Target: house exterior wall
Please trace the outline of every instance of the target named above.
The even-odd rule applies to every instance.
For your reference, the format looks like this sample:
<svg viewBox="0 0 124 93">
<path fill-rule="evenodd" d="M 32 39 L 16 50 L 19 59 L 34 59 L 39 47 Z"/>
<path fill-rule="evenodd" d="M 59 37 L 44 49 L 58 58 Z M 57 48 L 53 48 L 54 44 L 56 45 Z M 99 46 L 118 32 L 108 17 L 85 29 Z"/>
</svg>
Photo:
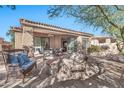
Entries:
<svg viewBox="0 0 124 93">
<path fill-rule="evenodd" d="M 81 49 L 82 48 L 83 42 L 83 38 L 90 38 L 86 36 L 77 36 L 75 33 L 75 35 L 71 33 L 67 33 L 59 31 L 50 30 L 48 29 L 44 29 L 37 27 L 32 26 L 22 25 L 22 31 L 15 31 L 15 48 L 18 49 L 23 48 L 23 45 L 28 46 L 33 46 L 34 44 L 34 37 L 48 37 L 50 41 L 50 48 L 61 48 L 62 46 L 62 36 L 70 36 L 72 37 L 76 35 L 78 43 L 78 45 Z"/>
<path fill-rule="evenodd" d="M 23 29 L 23 31 L 20 32 L 15 32 L 15 36 L 17 37 L 15 39 L 16 41 L 15 41 L 15 47 L 17 49 L 23 48 L 23 44 L 24 46 L 32 46 L 33 45 L 33 34 L 32 34 L 32 27 L 23 26 L 22 30 Z M 17 39 L 17 40 L 16 40 Z"/>
<path fill-rule="evenodd" d="M 36 36 L 41 37 L 45 37 L 49 35 L 44 35 L 40 34 L 42 35 L 33 34 L 28 31 L 29 32 L 25 31 L 24 30 L 24 34 L 20 32 L 15 32 L 15 47 L 16 49 L 20 49 L 23 48 L 22 45 L 29 46 L 33 46 L 34 45 L 33 42 L 34 44 L 33 38 Z M 62 37 L 61 39 L 62 36 L 58 35 L 55 35 L 48 37 L 50 40 L 50 48 L 61 48 L 62 46 L 62 40 L 61 42 Z M 79 36 L 77 37 L 78 47 L 78 48 L 82 48 L 82 47 L 84 43 L 83 42 L 83 37 L 84 39 L 87 37 Z M 90 41 L 86 42 L 89 43 L 89 42 Z"/>
<path fill-rule="evenodd" d="M 111 43 L 111 39 L 107 39 L 106 38 L 105 43 L 98 43 L 100 42 L 96 39 L 92 39 L 91 41 L 91 45 L 95 45 L 100 46 L 106 45 L 109 46 L 109 50 L 108 51 L 114 54 L 117 54 L 119 52 L 117 48 L 116 43 Z"/>
<path fill-rule="evenodd" d="M 25 30 L 24 35 L 22 33 L 22 44 L 26 46 L 33 46 L 33 37 L 32 33 L 26 32 Z"/>
<path fill-rule="evenodd" d="M 23 41 L 25 45 L 29 46 L 27 45 L 33 45 L 33 37 L 32 33 L 29 34 L 30 31 L 36 32 L 40 33 L 37 35 L 40 37 L 48 37 L 50 40 L 50 48 L 61 48 L 61 36 L 59 35 L 54 35 L 55 33 L 50 31 L 50 30 L 43 29 L 39 28 L 34 28 L 36 27 L 32 28 L 34 27 L 25 26 L 24 24 L 23 29 L 25 31 L 25 35 L 24 33 L 25 36 L 22 37 L 24 37 L 24 41 Z M 49 37 L 48 34 L 51 34 L 54 36 L 50 37 Z M 27 30 L 28 32 L 27 34 L 26 32 Z M 48 35 L 45 35 L 43 34 L 47 34 Z M 27 41 L 27 39 L 28 39 L 28 40 Z M 27 44 L 27 42 L 28 42 L 28 43 Z M 31 44 L 31 42 L 32 42 L 32 43 Z"/>
<path fill-rule="evenodd" d="M 23 31 L 24 31 L 22 34 L 22 44 L 26 46 L 33 46 L 33 29 L 34 28 L 30 27 L 24 25 L 23 27 Z"/>
<path fill-rule="evenodd" d="M 23 28 L 24 32 L 25 33 L 22 33 L 23 31 L 19 32 L 15 32 L 15 49 L 22 49 L 24 44 L 25 47 L 26 46 L 32 46 L 33 44 L 33 35 L 31 30 L 32 29 L 25 26 Z"/>
<path fill-rule="evenodd" d="M 50 48 L 54 48 L 54 36 L 51 36 L 50 39 Z"/>
<path fill-rule="evenodd" d="M 22 49 L 22 33 L 19 32 L 15 32 L 15 49 Z"/>
<path fill-rule="evenodd" d="M 22 45 L 28 46 L 32 46 L 33 44 L 33 40 L 34 36 L 30 33 L 25 31 L 24 34 L 19 32 L 15 32 L 15 48 L 18 49 L 22 49 L 23 48 Z M 61 48 L 61 36 L 51 36 L 53 37 L 49 37 L 50 41 L 50 48 Z M 43 34 L 41 37 L 45 37 Z"/>
<path fill-rule="evenodd" d="M 55 37 L 54 42 L 54 46 L 55 44 L 54 48 L 61 48 L 61 36 L 55 36 L 54 39 Z"/>
</svg>

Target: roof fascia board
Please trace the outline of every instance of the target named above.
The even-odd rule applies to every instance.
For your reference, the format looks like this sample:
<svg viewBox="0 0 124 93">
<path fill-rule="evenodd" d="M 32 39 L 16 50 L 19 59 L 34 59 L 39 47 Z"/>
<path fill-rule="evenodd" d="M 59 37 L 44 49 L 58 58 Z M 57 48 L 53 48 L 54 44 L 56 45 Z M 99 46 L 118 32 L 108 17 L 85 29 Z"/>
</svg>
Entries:
<svg viewBox="0 0 124 93">
<path fill-rule="evenodd" d="M 52 27 L 41 26 L 43 25 L 38 26 L 35 24 L 28 23 L 22 22 L 23 27 L 24 25 L 34 27 L 45 29 L 52 30 L 59 32 L 66 33 L 70 33 L 78 35 L 90 37 L 94 35 L 92 34 L 87 34 L 82 32 L 78 32 L 74 31 L 76 32 L 72 31 L 69 31 L 61 29 L 57 29 Z"/>
</svg>

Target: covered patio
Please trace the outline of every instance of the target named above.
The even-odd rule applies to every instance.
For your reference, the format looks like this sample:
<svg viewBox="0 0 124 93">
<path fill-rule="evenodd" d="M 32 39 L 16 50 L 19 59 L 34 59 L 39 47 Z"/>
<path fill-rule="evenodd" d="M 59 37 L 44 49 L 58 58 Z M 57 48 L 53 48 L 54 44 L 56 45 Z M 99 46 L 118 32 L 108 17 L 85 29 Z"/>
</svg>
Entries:
<svg viewBox="0 0 124 93">
<path fill-rule="evenodd" d="M 42 53 L 44 49 L 52 49 L 61 48 L 65 48 L 66 52 L 69 49 L 73 49 L 68 47 L 74 47 L 74 42 L 76 42 L 77 47 L 83 48 L 87 49 L 90 45 L 90 38 L 94 35 L 85 32 L 81 32 L 68 29 L 67 29 L 60 27 L 52 25 L 36 22 L 24 19 L 20 19 L 21 27 L 12 27 L 11 30 L 12 31 L 15 33 L 15 49 L 22 49 L 24 45 L 25 46 L 33 46 L 35 49 L 35 51 L 40 50 Z"/>
<path fill-rule="evenodd" d="M 65 49 L 64 50 L 66 53 L 69 48 L 69 44 L 71 41 L 71 39 L 75 39 L 76 41 L 77 36 L 71 35 L 70 34 L 66 35 L 61 33 L 58 34 L 54 33 L 43 33 L 39 32 L 38 34 L 38 32 L 34 32 L 33 35 L 33 43 L 34 41 L 33 45 L 35 48 L 35 52 L 38 50 L 40 50 L 41 53 L 43 53 L 43 50 L 54 49 L 58 49 L 56 48 L 60 49 L 59 48 Z"/>
</svg>

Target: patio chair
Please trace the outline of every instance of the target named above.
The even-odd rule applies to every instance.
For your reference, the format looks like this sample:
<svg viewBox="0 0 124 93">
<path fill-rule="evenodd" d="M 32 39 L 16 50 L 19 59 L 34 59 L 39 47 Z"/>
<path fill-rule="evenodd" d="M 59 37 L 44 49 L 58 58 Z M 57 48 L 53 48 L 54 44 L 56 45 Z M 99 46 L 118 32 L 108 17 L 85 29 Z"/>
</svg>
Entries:
<svg viewBox="0 0 124 93">
<path fill-rule="evenodd" d="M 63 48 L 57 48 L 52 51 L 54 51 L 54 55 L 57 56 L 59 56 L 63 55 Z"/>
<path fill-rule="evenodd" d="M 9 77 L 11 74 L 10 70 L 8 69 L 12 68 L 16 71 L 19 71 L 21 73 L 22 77 L 22 81 L 24 84 L 24 79 L 27 74 L 29 74 L 35 65 L 35 68 L 37 68 L 36 61 L 34 61 L 30 60 L 26 54 L 23 50 L 9 50 L 7 51 L 3 51 L 2 53 L 3 57 L 7 72 L 7 77 L 5 83 L 7 82 Z M 19 69 L 16 69 L 17 68 Z"/>
</svg>

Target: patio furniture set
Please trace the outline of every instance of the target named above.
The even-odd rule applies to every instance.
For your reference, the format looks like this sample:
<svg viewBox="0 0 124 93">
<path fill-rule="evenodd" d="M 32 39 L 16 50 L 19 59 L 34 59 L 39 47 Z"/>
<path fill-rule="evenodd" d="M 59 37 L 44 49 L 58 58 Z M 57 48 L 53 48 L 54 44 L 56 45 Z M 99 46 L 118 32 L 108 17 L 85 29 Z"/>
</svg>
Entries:
<svg viewBox="0 0 124 93">
<path fill-rule="evenodd" d="M 50 50 L 45 50 L 43 54 L 43 64 L 46 64 L 49 68 L 49 74 L 56 77 L 57 76 L 60 81 L 64 79 L 62 78 L 66 78 L 63 80 L 70 79 L 76 79 L 77 77 L 80 78 L 82 77 L 82 79 L 85 72 L 86 74 L 86 69 L 87 69 L 86 65 L 87 65 L 89 69 L 89 65 L 90 66 L 88 62 L 88 56 L 87 56 L 85 51 L 82 51 L 80 50 L 76 52 L 73 52 L 73 53 L 69 51 L 70 52 L 63 52 L 63 49 L 48 49 Z M 18 72 L 21 73 L 22 81 L 22 83 L 25 83 L 25 77 L 30 74 L 34 67 L 37 69 L 37 61 L 34 55 L 29 51 L 28 52 L 28 48 L 26 49 L 14 49 L 1 51 L 4 61 L 7 73 L 6 82 L 8 81 L 9 77 L 10 76 L 14 73 L 15 73 L 17 77 L 17 74 Z M 99 73 L 100 69 L 99 67 L 95 67 L 96 69 L 99 68 L 95 71 Z M 31 53 L 30 54 L 30 55 L 27 54 Z M 96 64 L 95 66 L 97 66 Z M 92 68 L 94 69 L 94 67 Z M 12 68 L 12 72 L 11 70 Z M 41 73 L 40 71 L 39 73 Z M 62 76 L 63 75 L 65 76 Z"/>
<path fill-rule="evenodd" d="M 15 49 L 5 50 L 1 51 L 1 52 L 5 66 L 7 72 L 6 77 L 5 83 L 7 83 L 10 76 L 12 76 L 14 74 L 17 76 L 18 73 L 20 73 L 22 78 L 22 82 L 24 83 L 24 80 L 26 76 L 30 74 L 33 68 L 35 67 L 36 70 L 37 68 L 37 61 L 34 55 L 29 51 L 28 47 L 24 47 L 24 49 Z M 49 50 L 45 50 L 43 54 L 43 61 L 48 62 L 54 62 L 52 61 L 56 60 L 56 58 L 62 55 L 62 49 L 51 49 Z"/>
<path fill-rule="evenodd" d="M 19 71 L 21 73 L 22 77 L 22 81 L 24 84 L 24 79 L 26 75 L 30 73 L 34 66 L 36 67 L 34 68 L 37 68 L 36 61 L 32 59 L 35 59 L 33 58 L 29 58 L 25 52 L 25 50 L 21 49 L 14 49 L 10 50 L 7 50 L 1 51 L 5 65 L 7 73 L 7 75 L 5 83 L 7 82 L 10 75 L 12 75 L 12 74 L 14 71 L 16 75 Z"/>
</svg>

